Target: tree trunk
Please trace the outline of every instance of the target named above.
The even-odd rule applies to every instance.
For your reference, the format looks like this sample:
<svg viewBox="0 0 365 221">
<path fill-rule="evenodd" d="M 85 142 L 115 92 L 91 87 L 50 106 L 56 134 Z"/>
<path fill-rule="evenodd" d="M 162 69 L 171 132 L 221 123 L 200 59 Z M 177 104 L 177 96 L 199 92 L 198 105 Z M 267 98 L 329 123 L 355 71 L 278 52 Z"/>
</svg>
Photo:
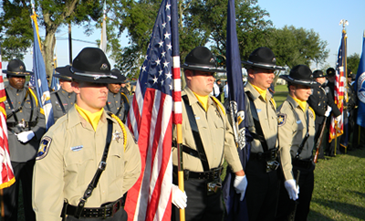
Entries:
<svg viewBox="0 0 365 221">
<path fill-rule="evenodd" d="M 49 76 L 49 80 L 48 84 L 50 87 L 53 71 L 54 54 L 55 40 L 55 35 L 56 29 L 52 30 L 46 30 L 46 35 L 43 48 L 44 52 L 44 59 L 46 70 L 47 76 Z"/>
</svg>

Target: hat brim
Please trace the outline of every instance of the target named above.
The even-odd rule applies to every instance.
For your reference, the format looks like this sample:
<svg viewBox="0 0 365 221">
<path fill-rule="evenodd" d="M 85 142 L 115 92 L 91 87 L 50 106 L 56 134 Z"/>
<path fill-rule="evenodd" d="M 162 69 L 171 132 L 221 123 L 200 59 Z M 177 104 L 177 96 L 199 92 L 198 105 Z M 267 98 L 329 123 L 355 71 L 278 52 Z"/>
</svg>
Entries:
<svg viewBox="0 0 365 221">
<path fill-rule="evenodd" d="M 21 77 L 24 76 L 28 76 L 33 75 L 33 72 L 28 71 L 24 72 L 8 72 L 7 70 L 3 70 L 1 71 L 7 75 L 13 76 L 17 76 Z"/>
<path fill-rule="evenodd" d="M 194 70 L 206 72 L 226 72 L 226 69 L 222 68 L 210 67 L 205 66 L 189 65 L 185 63 L 182 66 L 182 68 L 190 70 Z"/>
<path fill-rule="evenodd" d="M 72 81 L 72 78 L 68 76 L 65 76 L 61 74 L 56 73 L 52 75 L 54 76 L 53 77 L 61 79 L 67 81 Z"/>
<path fill-rule="evenodd" d="M 260 63 L 256 63 L 249 61 L 242 61 L 240 62 L 247 66 L 252 67 L 256 67 L 265 69 L 274 70 L 285 70 L 285 68 L 281 66 L 266 64 Z"/>
<path fill-rule="evenodd" d="M 279 76 L 279 77 L 293 84 L 297 84 L 311 87 L 314 87 L 319 84 L 316 81 L 312 80 L 299 80 L 291 78 L 289 75 L 283 75 Z"/>
<path fill-rule="evenodd" d="M 116 76 L 112 75 L 112 73 L 111 72 L 107 73 L 101 73 L 95 72 L 91 73 L 83 72 L 78 72 L 78 70 L 71 67 L 70 72 L 66 72 L 65 71 L 64 76 L 71 77 L 73 80 L 81 82 L 97 83 L 106 84 L 113 84 L 118 83 L 118 80 Z"/>
</svg>

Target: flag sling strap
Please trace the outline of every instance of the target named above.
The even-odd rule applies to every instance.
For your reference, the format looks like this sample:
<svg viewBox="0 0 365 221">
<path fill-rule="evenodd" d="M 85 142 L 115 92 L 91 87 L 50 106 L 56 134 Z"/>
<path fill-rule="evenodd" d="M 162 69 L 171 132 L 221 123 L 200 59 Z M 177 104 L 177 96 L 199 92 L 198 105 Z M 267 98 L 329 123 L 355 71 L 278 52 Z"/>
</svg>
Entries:
<svg viewBox="0 0 365 221">
<path fill-rule="evenodd" d="M 91 195 L 94 189 L 97 185 L 100 177 L 103 171 L 105 170 L 106 166 L 106 162 L 112 137 L 113 121 L 107 118 L 108 122 L 108 126 L 106 143 L 101 161 L 100 162 L 97 170 L 92 180 L 89 184 L 82 198 L 81 198 L 74 215 L 77 219 L 78 218 L 80 217 L 84 207 L 87 200 Z"/>
<path fill-rule="evenodd" d="M 198 155 L 203 167 L 204 171 L 209 171 L 209 166 L 207 158 L 205 152 L 202 142 L 197 124 L 195 118 L 192 108 L 189 104 L 189 101 L 187 95 L 186 95 L 182 97 L 184 101 L 189 121 L 192 131 L 193 135 L 197 150 Z"/>
<path fill-rule="evenodd" d="M 16 109 L 18 110 L 14 110 L 14 107 L 11 102 L 10 97 L 5 88 L 6 98 L 8 103 L 12 111 L 12 113 L 6 118 L 8 119 L 14 115 L 14 119 L 18 124 L 19 122 L 16 113 L 20 111 L 23 107 L 26 100 L 30 92 L 28 91 L 31 89 L 28 89 L 24 98 L 19 108 Z M 31 109 L 30 118 L 28 122 L 29 126 L 29 130 L 31 129 L 30 127 L 30 123 L 32 119 L 33 113 L 33 103 L 32 96 L 30 96 Z"/>
<path fill-rule="evenodd" d="M 55 91 L 55 95 L 57 99 L 64 115 L 65 114 L 67 113 L 64 107 L 63 103 L 62 103 L 58 93 L 56 92 Z"/>
</svg>

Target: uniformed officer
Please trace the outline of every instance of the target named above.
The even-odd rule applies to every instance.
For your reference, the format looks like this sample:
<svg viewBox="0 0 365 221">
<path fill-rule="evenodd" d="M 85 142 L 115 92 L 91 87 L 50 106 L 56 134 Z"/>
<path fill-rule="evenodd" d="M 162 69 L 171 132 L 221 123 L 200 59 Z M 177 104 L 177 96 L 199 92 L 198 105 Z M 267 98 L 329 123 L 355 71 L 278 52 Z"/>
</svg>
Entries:
<svg viewBox="0 0 365 221">
<path fill-rule="evenodd" d="M 326 91 L 325 87 L 326 81 L 326 77 L 323 72 L 324 71 L 318 70 L 313 71 L 313 78 L 318 84 L 313 87 L 313 93 L 309 98 L 307 102 L 310 107 L 315 111 L 316 118 L 315 121 L 315 132 L 316 130 L 315 139 L 315 143 L 317 142 L 321 131 L 322 125 L 323 127 L 325 117 L 329 117 L 331 110 L 336 117 L 341 114 L 337 107 L 334 103 L 333 96 L 330 90 Z M 324 159 L 324 151 L 321 145 L 319 152 L 318 159 Z M 329 118 L 326 122 L 330 121 Z M 336 107 L 333 110 L 332 107 Z"/>
<path fill-rule="evenodd" d="M 113 114 L 104 110 L 108 92 L 107 83 L 114 83 L 115 76 L 110 73 L 110 65 L 103 51 L 98 48 L 84 48 L 73 61 L 71 69 L 72 85 L 73 89 L 76 94 L 76 104 L 48 130 L 41 140 L 34 170 L 33 189 L 33 207 L 38 221 L 43 221 L 64 220 L 127 220 L 127 215 L 122 206 L 122 198 L 124 193 L 133 186 L 140 174 L 141 164 L 139 150 L 130 132 L 120 120 Z"/>
<path fill-rule="evenodd" d="M 284 102 L 278 109 L 278 118 L 279 122 L 278 127 L 281 161 L 284 177 L 284 184 L 281 188 L 278 206 L 277 220 L 301 220 L 306 221 L 309 210 L 310 203 L 314 185 L 314 176 L 313 172 L 315 165 L 312 159 L 314 143 L 315 129 L 315 112 L 311 109 L 307 103 L 308 98 L 312 93 L 312 88 L 318 84 L 313 79 L 312 72 L 307 65 L 297 65 L 291 70 L 289 75 L 281 75 L 280 77 L 284 79 L 288 82 L 288 86 L 289 94 Z M 291 219 L 292 215 L 296 219 Z"/>
<path fill-rule="evenodd" d="M 331 116 L 333 116 L 336 118 L 340 116 L 341 114 L 340 110 L 338 108 L 336 103 L 335 105 L 334 90 L 336 75 L 336 70 L 333 68 L 329 68 L 326 70 L 327 76 L 327 83 L 325 87 L 328 97 L 329 100 L 333 100 L 334 101 L 329 103 L 332 109 L 331 114 Z M 334 138 L 331 142 L 327 142 L 326 150 L 325 151 L 327 156 L 331 156 L 331 157 L 335 156 L 335 148 L 337 149 L 336 153 L 340 155 L 339 145 L 340 141 L 340 137 L 337 137 L 337 143 Z M 327 126 L 328 130 L 326 134 L 325 133 L 325 137 L 329 137 L 329 127 L 330 129 L 331 120 L 327 120 Z M 336 148 L 335 146 L 336 143 Z"/>
<path fill-rule="evenodd" d="M 214 80 L 213 73 L 220 71 L 216 67 L 216 59 L 213 55 L 210 50 L 205 47 L 196 47 L 187 56 L 183 65 L 187 85 L 182 93 L 182 115 L 184 120 L 182 126 L 183 142 L 182 144 L 183 152 L 182 156 L 184 165 L 185 181 L 185 194 L 175 185 L 173 185 L 172 194 L 172 202 L 175 206 L 173 212 L 173 220 L 179 220 L 179 212 L 178 208 L 185 208 L 186 221 L 197 220 L 221 221 L 223 217 L 223 207 L 221 197 L 221 182 L 220 177 L 224 160 L 226 160 L 236 175 L 234 185 L 236 192 L 241 194 L 241 200 L 243 199 L 247 185 L 247 181 L 239 159 L 237 150 L 235 145 L 232 128 L 229 123 L 223 105 L 213 96 L 208 95 L 212 92 Z M 176 172 L 178 163 L 176 147 L 173 150 L 173 158 L 174 172 Z M 174 183 L 177 184 L 177 177 L 174 175 Z"/>
<path fill-rule="evenodd" d="M 70 75 L 70 71 L 71 66 L 68 65 L 64 67 L 60 67 L 56 68 L 56 73 L 52 76 L 58 78 L 59 78 L 60 85 L 60 89 L 56 91 L 51 93 L 51 99 L 53 110 L 54 119 L 55 121 L 65 114 L 71 109 L 74 104 L 76 100 L 76 95 L 73 91 L 71 84 L 72 78 L 67 76 Z"/>
<path fill-rule="evenodd" d="M 126 94 L 123 94 L 125 93 L 121 91 L 121 84 L 125 83 L 126 77 L 123 75 L 121 73 L 118 69 L 113 69 L 112 71 L 113 75 L 117 76 L 117 80 L 116 83 L 114 83 L 108 84 L 109 93 L 108 94 L 108 99 L 106 103 L 105 108 L 106 110 L 110 111 L 122 120 L 123 123 L 125 123 L 128 112 L 130 108 L 129 103 L 129 101 Z"/>
<path fill-rule="evenodd" d="M 248 82 L 245 87 L 246 99 L 246 122 L 250 133 L 254 139 L 251 143 L 251 151 L 249 159 L 246 166 L 246 173 L 248 181 L 248 185 L 246 195 L 248 214 L 250 221 L 263 220 L 273 220 L 275 216 L 276 206 L 278 195 L 279 178 L 277 169 L 279 165 L 277 156 L 278 146 L 276 104 L 271 94 L 268 90 L 274 79 L 274 70 L 284 70 L 284 68 L 276 65 L 276 59 L 273 52 L 268 47 L 261 47 L 254 50 L 250 55 L 248 61 L 243 61 L 247 69 L 248 75 Z"/>
<path fill-rule="evenodd" d="M 346 107 L 345 111 L 346 111 L 348 118 L 348 129 L 346 132 L 348 133 L 347 137 L 348 141 L 350 141 L 352 137 L 351 145 L 348 145 L 348 150 L 354 149 L 353 148 L 357 145 L 352 141 L 357 140 L 356 137 L 357 134 L 355 134 L 357 124 L 356 126 L 355 121 L 356 121 L 355 114 L 355 109 L 357 104 L 357 100 L 356 95 L 353 84 L 353 82 L 356 78 L 356 74 L 353 74 L 349 68 L 348 70 L 347 75 L 347 87 L 346 87 L 348 98 L 346 102 Z"/>
<path fill-rule="evenodd" d="M 5 87 L 6 97 L 5 103 L 7 118 L 8 136 L 8 140 L 11 162 L 13 168 L 16 181 L 12 186 L 4 189 L 4 202 L 5 220 L 17 220 L 18 210 L 18 196 L 20 184 L 22 184 L 23 202 L 26 220 L 35 220 L 35 216 L 31 206 L 33 168 L 39 142 L 45 131 L 45 118 L 41 111 L 35 92 L 31 88 L 25 87 L 25 76 L 30 76 L 31 72 L 26 71 L 26 67 L 22 61 L 18 59 L 14 59 L 9 62 L 5 72 L 9 81 L 9 85 Z"/>
</svg>

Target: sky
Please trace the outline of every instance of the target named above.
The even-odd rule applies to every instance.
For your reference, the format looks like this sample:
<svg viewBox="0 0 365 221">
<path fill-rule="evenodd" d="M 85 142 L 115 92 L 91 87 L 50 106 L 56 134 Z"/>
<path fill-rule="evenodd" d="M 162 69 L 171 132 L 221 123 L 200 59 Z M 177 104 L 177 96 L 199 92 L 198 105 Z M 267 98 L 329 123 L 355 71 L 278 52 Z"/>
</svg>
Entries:
<svg viewBox="0 0 365 221">
<path fill-rule="evenodd" d="M 329 56 L 324 64 L 312 65 L 312 69 L 331 66 L 334 67 L 337 59 L 337 55 L 342 33 L 342 25 L 338 25 L 342 19 L 347 20 L 349 24 L 346 28 L 348 39 L 348 56 L 356 53 L 361 55 L 363 33 L 365 29 L 365 1 L 363 0 L 305 0 L 258 0 L 258 5 L 269 13 L 270 17 L 265 18 L 272 21 L 275 28 L 282 28 L 286 25 L 292 25 L 297 28 L 303 28 L 309 30 L 313 29 L 320 37 L 320 39 L 326 41 L 329 52 Z M 79 53 L 82 48 L 87 47 L 94 47 L 98 46 L 94 42 L 101 37 L 101 30 L 96 29 L 91 36 L 85 36 L 82 27 L 72 26 L 72 38 L 81 40 L 87 42 L 73 41 L 72 46 L 72 54 L 73 58 Z M 63 66 L 69 64 L 68 37 L 67 27 L 63 27 L 56 35 L 57 42 L 56 51 L 58 66 Z M 26 55 L 24 60 L 27 70 L 31 70 L 33 65 L 31 51 Z M 126 33 L 119 39 L 122 46 L 127 46 Z M 44 38 L 44 30 L 40 29 L 40 35 Z M 6 68 L 7 63 L 3 61 L 3 68 Z M 112 67 L 114 62 L 110 60 Z"/>
</svg>

